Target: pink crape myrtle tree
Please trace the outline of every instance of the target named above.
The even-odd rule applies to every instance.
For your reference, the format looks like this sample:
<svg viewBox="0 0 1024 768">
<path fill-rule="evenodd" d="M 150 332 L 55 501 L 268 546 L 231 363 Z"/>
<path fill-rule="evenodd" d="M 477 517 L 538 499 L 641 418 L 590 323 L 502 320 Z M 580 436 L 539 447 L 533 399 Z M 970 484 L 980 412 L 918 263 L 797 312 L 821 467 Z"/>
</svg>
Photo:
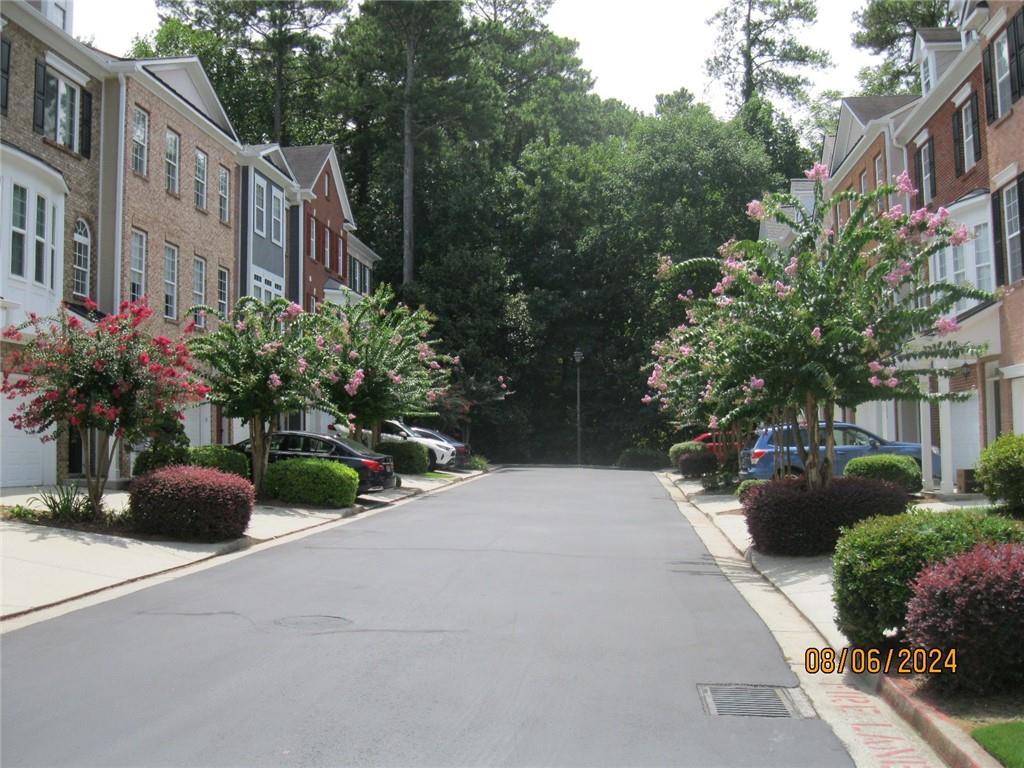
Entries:
<svg viewBox="0 0 1024 768">
<path fill-rule="evenodd" d="M 13 353 L 1 389 L 6 398 L 20 401 L 10 419 L 16 428 L 53 440 L 70 429 L 79 432 L 85 453 L 84 468 L 92 513 L 98 517 L 102 512 L 102 496 L 119 446 L 142 440 L 172 413 L 183 419 L 182 408 L 205 397 L 209 389 L 194 373 L 186 343 L 163 336 L 150 337 L 140 326 L 153 314 L 144 299 L 134 303 L 124 302 L 118 313 L 84 322 L 64 307 L 56 317 L 44 318 L 33 316 L 23 324 L 6 328 L 3 337 L 24 345 Z M 98 437 L 94 448 L 87 435 L 93 429 Z M 87 307 L 94 311 L 97 305 L 89 300 Z"/>
<path fill-rule="evenodd" d="M 905 212 L 900 204 L 886 207 L 891 196 L 916 192 L 906 174 L 864 195 L 848 190 L 825 200 L 822 193 L 828 169 L 819 164 L 805 173 L 815 182 L 815 203 L 809 212 L 790 194 L 771 194 L 748 205 L 748 214 L 756 220 L 773 219 L 790 227 L 797 237 L 786 250 L 769 241 L 728 241 L 715 257 L 698 258 L 658 268 L 667 276 L 678 270 L 713 270 L 719 278 L 708 296 L 677 295 L 683 320 L 655 345 L 645 401 L 675 413 L 684 421 L 702 421 L 724 429 L 731 425 L 788 424 L 798 436 L 800 422 L 806 423 L 807 441 L 796 440 L 808 488 L 828 485 L 836 458 L 833 425 L 836 407 L 888 399 L 955 399 L 963 395 L 930 393 L 920 385 L 920 376 L 952 376 L 960 369 L 955 360 L 980 353 L 980 348 L 948 339 L 958 329 L 954 308 L 961 299 L 989 299 L 990 295 L 969 285 L 926 279 L 930 256 L 968 239 L 966 227 L 954 225 L 945 209 Z M 838 229 L 831 228 L 832 213 L 839 208 L 852 212 Z"/>
<path fill-rule="evenodd" d="M 196 359 L 202 363 L 210 387 L 209 400 L 221 407 L 225 416 L 239 419 L 248 424 L 250 433 L 253 482 L 257 493 L 261 492 L 269 456 L 270 440 L 281 416 L 313 408 L 338 415 L 327 396 L 328 379 L 336 377 L 337 366 L 328 351 L 320 316 L 304 312 L 300 306 L 285 299 L 276 299 L 268 303 L 247 295 L 239 299 L 229 316 L 222 317 L 216 328 L 204 331 L 195 328 L 187 344 Z M 211 307 L 194 307 L 189 311 L 217 314 Z"/>
</svg>

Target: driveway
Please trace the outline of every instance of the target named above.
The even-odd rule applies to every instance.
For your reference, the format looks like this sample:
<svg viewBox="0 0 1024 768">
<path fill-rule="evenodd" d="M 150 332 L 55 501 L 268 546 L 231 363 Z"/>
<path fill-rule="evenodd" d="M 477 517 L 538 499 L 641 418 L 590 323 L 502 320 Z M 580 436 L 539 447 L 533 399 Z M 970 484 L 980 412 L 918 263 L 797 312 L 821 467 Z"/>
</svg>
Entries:
<svg viewBox="0 0 1024 768">
<path fill-rule="evenodd" d="M 506 470 L 364 519 L 2 635 L 2 763 L 6 766 L 478 766 L 482 765 L 607 766 L 848 766 L 853 764 L 831 729 L 819 719 L 713 716 L 704 712 L 697 684 L 797 685 L 772 635 L 725 577 L 652 473 L 541 468 Z"/>
</svg>

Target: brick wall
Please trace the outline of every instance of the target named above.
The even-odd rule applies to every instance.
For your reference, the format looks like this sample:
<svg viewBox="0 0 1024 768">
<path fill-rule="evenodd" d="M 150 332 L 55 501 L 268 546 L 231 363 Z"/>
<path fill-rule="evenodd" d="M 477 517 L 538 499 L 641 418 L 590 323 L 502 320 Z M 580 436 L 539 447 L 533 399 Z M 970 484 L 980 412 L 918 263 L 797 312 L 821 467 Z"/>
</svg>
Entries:
<svg viewBox="0 0 1024 768">
<path fill-rule="evenodd" d="M 132 229 L 147 233 L 148 240 L 145 291 L 155 315 L 149 322 L 149 331 L 175 336 L 188 321 L 185 311 L 196 302 L 193 297 L 193 263 L 196 256 L 206 259 L 205 303 L 216 308 L 218 267 L 229 269 L 229 305 L 237 298 L 236 252 L 238 219 L 237 207 L 232 203 L 231 220 L 226 224 L 220 220 L 218 205 L 218 171 L 220 166 L 227 168 L 232 178 L 232 201 L 238 194 L 233 152 L 196 125 L 195 119 L 184 110 L 177 110 L 133 76 L 127 80 L 124 208 L 121 277 L 121 299 L 129 297 L 130 266 Z M 134 171 L 131 164 L 131 144 L 133 109 L 137 104 L 149 114 L 148 168 L 145 177 Z M 177 320 L 164 319 L 164 246 L 166 242 L 178 247 Z M 166 191 L 165 154 L 167 128 L 180 135 L 179 193 Z M 197 147 L 207 154 L 207 208 L 203 211 L 195 205 L 194 186 Z"/>
<path fill-rule="evenodd" d="M 304 227 L 308 229 L 315 219 L 317 252 L 310 257 L 308 231 L 303 245 L 305 281 L 304 298 L 306 309 L 310 307 L 312 297 L 319 303 L 324 301 L 324 287 L 328 279 L 332 278 L 344 284 L 348 283 L 347 278 L 348 236 L 343 227 L 345 220 L 339 189 L 334 179 L 330 179 L 330 192 L 328 197 L 324 196 L 324 178 L 331 175 L 330 164 L 326 164 L 313 185 L 314 199 L 303 204 Z M 324 236 L 330 237 L 330 258 L 325 265 L 323 256 Z M 339 237 L 343 240 L 340 252 L 337 243 Z"/>
<path fill-rule="evenodd" d="M 1024 363 L 1024 281 L 1019 281 L 1012 286 L 1009 286 L 1004 294 L 1000 315 L 1001 355 L 999 361 L 1001 368 Z M 1005 433 L 1012 432 L 1013 418 L 1013 408 L 1010 381 L 1004 379 L 1000 381 L 1001 423 L 1001 431 Z"/>
<path fill-rule="evenodd" d="M 92 96 L 92 153 L 88 159 L 33 131 L 33 104 L 35 81 L 35 61 L 46 56 L 47 46 L 10 20 L 3 28 L 3 38 L 11 44 L 8 113 L 0 118 L 0 133 L 5 141 L 43 160 L 61 171 L 70 190 L 65 202 L 63 283 L 65 300 L 71 300 L 73 288 L 73 232 L 76 221 L 81 218 L 89 226 L 92 242 L 90 278 L 90 293 L 95 296 L 98 237 L 97 220 L 99 194 L 101 83 L 95 79 L 90 79 L 86 89 Z"/>
</svg>

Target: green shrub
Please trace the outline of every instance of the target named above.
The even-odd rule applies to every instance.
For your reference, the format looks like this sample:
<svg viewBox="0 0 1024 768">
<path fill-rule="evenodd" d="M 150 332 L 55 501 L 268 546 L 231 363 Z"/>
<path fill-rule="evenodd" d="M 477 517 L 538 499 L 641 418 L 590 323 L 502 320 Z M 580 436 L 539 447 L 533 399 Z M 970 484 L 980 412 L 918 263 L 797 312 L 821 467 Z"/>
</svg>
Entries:
<svg viewBox="0 0 1024 768">
<path fill-rule="evenodd" d="M 29 502 L 34 502 L 44 507 L 48 519 L 61 523 L 76 523 L 92 521 L 100 517 L 93 509 L 88 496 L 81 491 L 76 485 L 71 484 L 57 485 L 50 490 L 40 491 L 39 495 L 31 498 Z"/>
<path fill-rule="evenodd" d="M 626 469 L 634 469 L 657 470 L 669 466 L 667 456 L 664 452 L 654 449 L 642 447 L 632 447 L 622 451 L 616 463 L 618 467 Z"/>
<path fill-rule="evenodd" d="M 401 474 L 423 474 L 427 472 L 430 466 L 430 457 L 427 447 L 423 444 L 411 441 L 382 441 L 376 448 L 376 452 L 394 457 L 395 472 Z"/>
<path fill-rule="evenodd" d="M 691 454 L 701 454 L 708 450 L 707 446 L 703 443 L 692 441 L 687 441 L 678 443 L 672 445 L 669 450 L 669 461 L 672 466 L 677 466 L 679 460 L 682 455 Z"/>
<path fill-rule="evenodd" d="M 183 424 L 172 412 L 165 415 L 155 430 L 151 433 L 147 447 L 136 457 L 132 475 L 139 476 L 166 466 L 179 465 L 187 465 L 189 461 L 188 451 L 189 443 Z"/>
<path fill-rule="evenodd" d="M 467 468 L 480 471 L 488 471 L 490 464 L 484 455 L 476 454 L 469 457 Z"/>
<path fill-rule="evenodd" d="M 235 475 L 201 467 L 171 466 L 150 472 L 132 482 L 130 493 L 130 509 L 131 519 L 137 531 L 167 536 L 181 540 L 217 541 L 241 537 L 248 525 L 254 501 L 254 490 L 250 482 Z"/>
<path fill-rule="evenodd" d="M 844 532 L 837 543 L 833 559 L 834 581 L 834 601 L 837 611 L 837 625 L 853 645 L 867 647 L 883 643 L 889 630 L 895 630 L 900 637 L 904 632 L 907 604 L 911 595 L 911 581 L 929 564 L 969 550 L 982 541 L 995 543 L 1024 541 L 1024 525 L 984 509 L 959 509 L 947 511 L 916 510 L 889 517 L 876 517 L 861 522 Z"/>
<path fill-rule="evenodd" d="M 701 477 L 701 485 L 704 490 L 709 491 L 715 491 L 720 489 L 724 483 L 721 473 L 716 472 L 712 472 Z"/>
<path fill-rule="evenodd" d="M 766 483 L 770 481 L 767 480 L 751 479 L 740 482 L 735 491 L 735 495 L 742 501 L 744 496 L 747 491 L 753 488 Z"/>
<path fill-rule="evenodd" d="M 990 500 L 1004 502 L 1014 515 L 1024 515 L 1024 434 L 1006 434 L 1001 436 L 982 451 L 975 477 Z"/>
<path fill-rule="evenodd" d="M 208 445 L 189 448 L 189 465 L 198 466 L 216 469 L 238 475 L 247 479 L 250 478 L 249 458 L 243 453 L 220 445 Z"/>
<path fill-rule="evenodd" d="M 339 508 L 351 506 L 355 500 L 359 483 L 358 473 L 353 469 L 335 461 L 311 458 L 297 458 L 272 463 L 268 466 L 264 479 L 264 493 L 266 497 L 291 503 L 320 505 Z"/>
<path fill-rule="evenodd" d="M 886 481 L 899 485 L 909 493 L 918 493 L 922 488 L 922 473 L 918 464 L 911 456 L 888 454 L 877 454 L 869 456 L 863 456 L 852 459 L 846 466 L 844 472 L 845 476 L 861 477 Z"/>
</svg>

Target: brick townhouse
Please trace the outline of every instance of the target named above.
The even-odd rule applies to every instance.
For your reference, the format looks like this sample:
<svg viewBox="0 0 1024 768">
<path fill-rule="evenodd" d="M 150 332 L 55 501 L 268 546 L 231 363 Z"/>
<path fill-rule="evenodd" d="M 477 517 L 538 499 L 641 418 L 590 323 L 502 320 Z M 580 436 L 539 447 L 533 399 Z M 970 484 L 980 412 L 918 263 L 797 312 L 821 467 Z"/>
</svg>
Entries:
<svg viewBox="0 0 1024 768">
<path fill-rule="evenodd" d="M 919 191 L 915 200 L 890 200 L 908 207 L 946 207 L 954 220 L 966 224 L 973 239 L 936 255 L 928 267 L 930 279 L 967 283 L 998 292 L 993 302 L 964 301 L 955 308 L 961 329 L 954 338 L 988 346 L 981 358 L 964 361 L 961 372 L 951 379 L 937 378 L 921 383 L 932 391 L 964 393 L 966 400 L 935 405 L 901 402 L 864 403 L 847 416 L 887 438 L 920 441 L 927 456 L 935 445 L 941 456 L 941 488 L 952 491 L 959 470 L 973 468 L 982 449 L 1003 432 L 1024 432 L 1024 290 L 1019 201 L 1024 197 L 1024 54 L 1024 2 L 984 2 L 952 0 L 957 27 L 917 30 L 911 59 L 920 73 L 921 97 L 853 97 L 842 101 L 837 134 L 824 142 L 823 161 L 833 169 L 825 193 L 854 189 L 864 192 L 907 168 Z M 933 484 L 930 462 L 923 463 L 926 484 Z M 849 216 L 848 209 L 835 212 L 840 222 Z M 785 235 L 769 231 L 766 235 L 778 240 Z"/>
<path fill-rule="evenodd" d="M 101 269 L 98 256 L 101 229 L 98 213 L 109 201 L 99 194 L 104 158 L 98 143 L 105 71 L 102 58 L 69 35 L 71 19 L 64 2 L 8 3 L 0 8 L 2 89 L 0 104 L 0 328 L 24 321 L 30 311 L 42 316 L 54 314 L 62 300 L 76 307 L 95 292 Z M 1 399 L 0 404 L 0 487 L 51 483 L 71 472 L 80 471 L 81 451 L 66 440 L 43 444 L 37 436 L 15 430 L 8 419 L 18 402 Z M 6 372 L 13 345 L 5 341 L 0 347 Z"/>
</svg>

